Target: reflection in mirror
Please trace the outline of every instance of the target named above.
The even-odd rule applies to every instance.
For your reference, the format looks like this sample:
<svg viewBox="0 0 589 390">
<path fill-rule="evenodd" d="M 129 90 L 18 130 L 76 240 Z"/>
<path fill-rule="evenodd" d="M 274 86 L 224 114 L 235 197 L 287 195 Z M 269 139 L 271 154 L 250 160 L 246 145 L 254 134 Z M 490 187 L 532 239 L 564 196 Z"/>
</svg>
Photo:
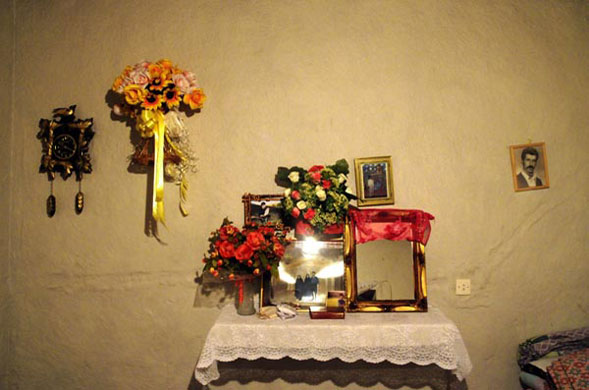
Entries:
<svg viewBox="0 0 589 390">
<path fill-rule="evenodd" d="M 282 303 L 288 303 L 299 308 L 305 308 L 311 306 L 325 306 L 328 291 L 339 290 L 344 290 L 344 272 L 343 241 L 317 241 L 311 237 L 304 240 L 300 240 L 290 243 L 287 247 L 279 266 L 279 278 L 271 278 L 269 285 L 263 286 L 262 295 L 262 305 L 274 305 Z"/>
<path fill-rule="evenodd" d="M 409 300 L 414 298 L 413 257 L 412 243 L 407 241 L 376 240 L 356 245 L 357 286 L 358 284 L 357 299 L 361 301 L 401 300 Z"/>
</svg>

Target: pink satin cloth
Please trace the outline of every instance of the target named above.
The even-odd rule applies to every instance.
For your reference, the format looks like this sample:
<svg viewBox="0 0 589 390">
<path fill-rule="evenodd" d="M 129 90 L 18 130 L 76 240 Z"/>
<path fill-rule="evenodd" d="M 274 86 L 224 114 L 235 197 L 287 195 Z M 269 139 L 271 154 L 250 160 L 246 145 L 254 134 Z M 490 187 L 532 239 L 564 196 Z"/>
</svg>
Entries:
<svg viewBox="0 0 589 390">
<path fill-rule="evenodd" d="M 421 210 L 410 210 L 383 208 L 359 209 L 351 207 L 348 211 L 355 234 L 355 239 L 356 243 L 363 243 L 378 240 L 384 240 L 399 241 L 403 240 L 420 242 L 421 244 L 426 245 L 431 232 L 430 220 L 434 220 L 434 216 Z"/>
</svg>

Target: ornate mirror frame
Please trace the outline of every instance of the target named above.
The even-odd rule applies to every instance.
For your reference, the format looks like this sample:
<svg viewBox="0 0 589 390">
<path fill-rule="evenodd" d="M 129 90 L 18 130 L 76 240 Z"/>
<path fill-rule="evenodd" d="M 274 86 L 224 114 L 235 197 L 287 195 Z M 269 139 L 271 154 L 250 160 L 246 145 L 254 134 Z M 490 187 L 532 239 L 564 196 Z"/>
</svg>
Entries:
<svg viewBox="0 0 589 390">
<path fill-rule="evenodd" d="M 427 289 L 425 259 L 425 245 L 429 237 L 430 229 L 429 220 L 434 219 L 431 215 L 420 210 L 380 209 L 359 209 L 351 207 L 344 234 L 344 251 L 347 311 L 354 312 L 424 312 L 428 311 L 427 298 Z M 393 227 L 376 239 L 405 240 L 412 242 L 414 299 L 366 301 L 358 300 L 358 286 L 356 248 L 358 244 L 372 240 L 366 236 L 367 231 L 366 227 L 372 223 L 389 224 Z"/>
</svg>

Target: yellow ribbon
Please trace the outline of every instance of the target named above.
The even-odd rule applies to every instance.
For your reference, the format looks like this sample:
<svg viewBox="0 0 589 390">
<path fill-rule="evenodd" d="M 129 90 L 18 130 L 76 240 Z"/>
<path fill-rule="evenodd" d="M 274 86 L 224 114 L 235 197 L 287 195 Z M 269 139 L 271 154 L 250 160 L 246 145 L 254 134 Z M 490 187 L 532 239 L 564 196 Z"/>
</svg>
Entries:
<svg viewBox="0 0 589 390">
<path fill-rule="evenodd" d="M 165 130 L 164 115 L 158 110 L 142 110 L 140 115 L 137 120 L 137 127 L 142 137 L 147 138 L 154 137 L 154 173 L 152 207 L 152 215 L 156 222 L 161 222 L 165 227 L 164 203 L 164 154 Z"/>
<path fill-rule="evenodd" d="M 181 212 L 183 216 L 187 216 L 189 213 L 185 206 L 186 200 L 187 199 L 188 183 L 187 179 L 182 174 L 182 179 L 180 183 L 180 198 L 179 207 Z M 186 161 L 186 157 L 179 147 L 177 147 L 166 132 L 165 138 L 169 146 L 173 149 L 175 153 L 181 160 Z"/>
</svg>

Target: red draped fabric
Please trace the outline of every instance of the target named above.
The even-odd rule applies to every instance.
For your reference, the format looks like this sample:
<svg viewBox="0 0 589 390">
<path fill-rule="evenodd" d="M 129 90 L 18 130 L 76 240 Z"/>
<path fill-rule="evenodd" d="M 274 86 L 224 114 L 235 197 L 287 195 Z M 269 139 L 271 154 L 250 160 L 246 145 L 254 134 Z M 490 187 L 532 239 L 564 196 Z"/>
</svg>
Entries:
<svg viewBox="0 0 589 390">
<path fill-rule="evenodd" d="M 434 216 L 426 212 L 419 210 L 410 210 L 379 208 L 365 209 L 350 208 L 348 212 L 353 226 L 355 229 L 355 239 L 356 243 L 363 243 L 378 240 L 387 240 L 398 241 L 403 240 L 416 241 L 426 245 L 431 231 L 430 220 L 434 220 Z"/>
</svg>

